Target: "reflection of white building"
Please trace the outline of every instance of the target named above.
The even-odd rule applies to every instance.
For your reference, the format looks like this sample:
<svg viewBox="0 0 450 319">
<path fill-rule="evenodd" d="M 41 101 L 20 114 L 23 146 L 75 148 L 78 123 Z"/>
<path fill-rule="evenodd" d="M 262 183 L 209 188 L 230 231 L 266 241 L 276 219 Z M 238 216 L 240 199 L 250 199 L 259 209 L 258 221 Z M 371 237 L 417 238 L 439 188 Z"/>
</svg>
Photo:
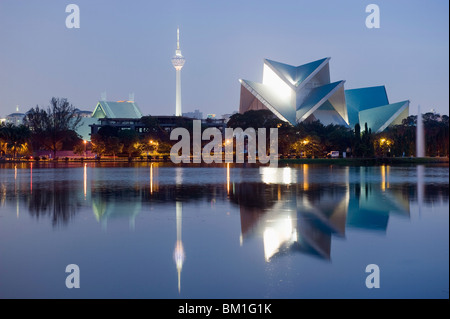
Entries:
<svg viewBox="0 0 450 319">
<path fill-rule="evenodd" d="M 122 201 L 114 199 L 109 199 L 106 201 L 105 199 L 93 197 L 92 202 L 92 208 L 97 221 L 101 223 L 102 227 L 106 229 L 108 221 L 116 219 L 128 219 L 129 221 L 130 229 L 134 229 L 135 225 L 135 219 L 137 215 L 141 212 L 142 208 L 142 204 L 140 200 L 131 201 Z"/>
<path fill-rule="evenodd" d="M 289 167 L 260 167 L 260 172 L 263 183 L 270 184 L 289 184 L 297 182 L 297 170 Z"/>
<path fill-rule="evenodd" d="M 301 170 L 286 167 L 282 168 L 261 167 L 260 172 L 262 181 L 266 184 L 272 184 L 270 192 L 275 196 L 274 192 L 278 186 L 276 194 L 278 198 L 270 208 L 263 208 L 240 206 L 241 220 L 241 243 L 247 238 L 255 236 L 262 236 L 263 240 L 265 260 L 269 262 L 275 256 L 294 251 L 298 251 L 330 260 L 332 236 L 344 237 L 345 233 L 345 228 L 349 199 L 349 187 L 341 187 L 327 191 L 321 192 L 319 202 L 308 196 L 311 185 L 309 179 L 309 165 L 304 164 Z M 259 202 L 256 194 L 255 201 Z M 265 198 L 270 203 L 271 199 Z"/>
</svg>

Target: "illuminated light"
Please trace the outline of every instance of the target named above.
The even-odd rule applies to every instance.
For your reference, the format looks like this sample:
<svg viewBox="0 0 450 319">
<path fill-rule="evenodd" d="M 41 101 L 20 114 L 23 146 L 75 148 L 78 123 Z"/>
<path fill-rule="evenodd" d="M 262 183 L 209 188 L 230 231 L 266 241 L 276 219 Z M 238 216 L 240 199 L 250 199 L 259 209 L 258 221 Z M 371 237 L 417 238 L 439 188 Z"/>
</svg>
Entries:
<svg viewBox="0 0 450 319">
<path fill-rule="evenodd" d="M 14 178 L 16 181 L 17 177 L 17 165 L 14 166 L 15 172 Z"/>
<path fill-rule="evenodd" d="M 263 75 L 263 84 L 270 86 L 278 95 L 278 96 L 286 101 L 290 102 L 292 97 L 292 93 L 293 91 L 290 86 L 283 81 L 267 64 L 264 64 Z"/>
<path fill-rule="evenodd" d="M 309 143 L 310 141 L 306 139 L 301 142 L 305 145 Z"/>
</svg>

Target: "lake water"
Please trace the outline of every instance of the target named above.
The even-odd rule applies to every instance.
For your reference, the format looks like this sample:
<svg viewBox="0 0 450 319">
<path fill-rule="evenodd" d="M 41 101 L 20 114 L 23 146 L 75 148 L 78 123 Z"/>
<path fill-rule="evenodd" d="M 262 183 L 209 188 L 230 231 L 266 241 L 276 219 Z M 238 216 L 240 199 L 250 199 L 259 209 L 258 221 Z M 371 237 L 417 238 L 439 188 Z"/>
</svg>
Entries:
<svg viewBox="0 0 450 319">
<path fill-rule="evenodd" d="M 0 298 L 244 298 L 296 299 L 308 298 L 449 298 L 449 166 L 387 166 L 365 167 L 294 165 L 278 168 L 247 166 L 190 167 L 159 163 L 113 164 L 0 164 Z M 66 278 L 73 275 L 65 269 L 71 263 L 79 266 L 80 288 L 67 289 Z M 379 273 L 379 288 L 368 288 L 365 282 L 375 283 Z M 366 271 L 366 266 L 376 264 L 379 271 Z"/>
</svg>

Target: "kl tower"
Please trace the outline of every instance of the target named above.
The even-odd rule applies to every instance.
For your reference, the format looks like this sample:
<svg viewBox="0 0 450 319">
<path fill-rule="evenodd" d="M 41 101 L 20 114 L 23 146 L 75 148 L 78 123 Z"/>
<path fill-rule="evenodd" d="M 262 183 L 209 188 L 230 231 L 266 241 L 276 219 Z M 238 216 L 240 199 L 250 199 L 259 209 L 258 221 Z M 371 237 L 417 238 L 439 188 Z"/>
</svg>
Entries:
<svg viewBox="0 0 450 319">
<path fill-rule="evenodd" d="M 179 28 L 177 28 L 177 48 L 175 52 L 175 55 L 172 59 L 172 64 L 176 70 L 176 105 L 175 116 L 182 116 L 181 101 L 181 70 L 185 62 L 185 58 L 182 56 L 179 43 Z"/>
</svg>

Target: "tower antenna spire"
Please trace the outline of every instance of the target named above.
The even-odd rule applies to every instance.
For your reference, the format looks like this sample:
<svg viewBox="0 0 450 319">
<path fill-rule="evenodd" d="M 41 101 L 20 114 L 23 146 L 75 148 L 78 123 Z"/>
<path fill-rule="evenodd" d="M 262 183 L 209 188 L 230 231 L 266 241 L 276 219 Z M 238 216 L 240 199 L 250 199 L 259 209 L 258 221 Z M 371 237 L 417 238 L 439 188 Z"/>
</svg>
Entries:
<svg viewBox="0 0 450 319">
<path fill-rule="evenodd" d="M 179 27 L 177 27 L 177 50 L 180 50 L 179 39 Z"/>
</svg>

